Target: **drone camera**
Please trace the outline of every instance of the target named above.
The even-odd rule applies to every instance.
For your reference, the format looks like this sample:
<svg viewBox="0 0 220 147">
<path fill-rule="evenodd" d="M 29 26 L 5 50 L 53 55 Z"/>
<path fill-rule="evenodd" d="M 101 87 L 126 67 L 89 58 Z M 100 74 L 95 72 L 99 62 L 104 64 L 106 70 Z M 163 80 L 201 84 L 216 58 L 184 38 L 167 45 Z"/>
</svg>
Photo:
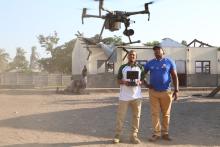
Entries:
<svg viewBox="0 0 220 147">
<path fill-rule="evenodd" d="M 137 86 L 137 83 L 136 85 L 135 79 L 138 79 L 139 72 L 137 71 L 127 71 L 127 79 L 130 79 L 129 83 L 128 81 L 128 86 Z"/>
<path fill-rule="evenodd" d="M 132 36 L 134 34 L 134 30 L 132 29 L 127 29 L 129 30 L 124 30 L 123 34 L 127 36 Z"/>
<path fill-rule="evenodd" d="M 105 25 L 105 29 L 108 29 L 113 32 L 114 31 L 116 31 L 120 29 L 121 27 L 121 22 L 110 20 L 112 19 L 108 19 L 107 21 L 106 19 Z"/>
</svg>

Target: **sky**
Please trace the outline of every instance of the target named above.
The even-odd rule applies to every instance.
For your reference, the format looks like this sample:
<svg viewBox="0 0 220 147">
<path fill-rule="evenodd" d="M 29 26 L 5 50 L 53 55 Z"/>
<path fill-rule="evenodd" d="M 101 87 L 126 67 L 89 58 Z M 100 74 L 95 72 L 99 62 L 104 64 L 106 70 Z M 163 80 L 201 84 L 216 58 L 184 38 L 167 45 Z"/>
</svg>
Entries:
<svg viewBox="0 0 220 147">
<path fill-rule="evenodd" d="M 104 20 L 97 18 L 86 18 L 83 25 L 81 21 L 82 8 L 89 8 L 88 14 L 98 15 L 98 2 L 91 0 L 0 0 L 0 48 L 3 48 L 9 54 L 12 59 L 15 55 L 17 46 L 25 49 L 28 60 L 31 53 L 31 47 L 36 45 L 39 56 L 42 57 L 46 55 L 44 49 L 39 46 L 37 36 L 42 35 L 46 36 L 51 35 L 56 31 L 60 40 L 58 45 L 61 45 L 75 38 L 77 31 L 83 33 L 85 37 L 90 37 L 100 33 Z M 131 37 L 132 41 L 141 40 L 142 43 L 154 41 L 160 41 L 164 38 L 170 38 L 176 41 L 180 42 L 184 40 L 190 43 L 194 38 L 214 46 L 220 46 L 220 37 L 218 36 L 220 33 L 220 13 L 219 9 L 220 5 L 220 0 L 155 0 L 154 4 L 149 6 L 150 12 L 151 12 L 150 21 L 147 20 L 148 16 L 143 14 L 129 17 L 136 23 L 131 24 L 129 28 L 134 29 L 134 35 Z M 130 12 L 131 11 L 138 11 L 144 9 L 144 3 L 149 2 L 148 0 L 104 0 L 104 7 L 112 11 L 117 10 Z M 111 32 L 108 30 L 104 30 L 103 37 L 113 37 L 114 35 L 121 36 L 124 42 L 128 42 L 127 37 L 123 36 L 124 25 L 119 31 Z"/>
</svg>

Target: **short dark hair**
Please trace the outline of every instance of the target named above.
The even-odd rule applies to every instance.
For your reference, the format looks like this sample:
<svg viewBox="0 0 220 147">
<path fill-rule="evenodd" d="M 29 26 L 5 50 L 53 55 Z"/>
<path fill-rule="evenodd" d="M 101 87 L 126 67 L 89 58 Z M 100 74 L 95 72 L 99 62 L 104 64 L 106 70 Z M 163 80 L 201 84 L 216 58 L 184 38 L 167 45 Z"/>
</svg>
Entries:
<svg viewBox="0 0 220 147">
<path fill-rule="evenodd" d="M 158 49 L 162 49 L 162 47 L 158 45 L 157 45 L 153 47 L 153 50 Z"/>
<path fill-rule="evenodd" d="M 160 46 L 159 45 L 155 45 L 153 48 L 153 50 L 160 49 L 164 52 L 162 53 L 165 54 L 165 53 L 164 49 Z"/>
</svg>

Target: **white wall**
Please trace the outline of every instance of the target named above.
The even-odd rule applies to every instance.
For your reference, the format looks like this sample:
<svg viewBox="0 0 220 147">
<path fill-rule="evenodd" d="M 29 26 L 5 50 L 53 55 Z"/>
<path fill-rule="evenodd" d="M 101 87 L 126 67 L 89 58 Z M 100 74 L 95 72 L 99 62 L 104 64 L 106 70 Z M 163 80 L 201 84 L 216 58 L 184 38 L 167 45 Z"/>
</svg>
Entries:
<svg viewBox="0 0 220 147">
<path fill-rule="evenodd" d="M 98 70 L 97 65 L 97 61 L 100 60 L 107 60 L 108 57 L 107 57 L 101 49 L 102 48 L 98 48 L 94 46 L 95 47 L 90 47 L 90 49 L 92 52 L 91 56 L 90 56 L 88 64 L 89 66 L 89 74 L 93 74 L 106 72 L 105 71 L 105 67 L 104 65 L 100 68 Z"/>
<path fill-rule="evenodd" d="M 199 60 L 204 61 L 204 60 L 211 61 L 211 74 L 215 74 L 220 73 L 220 52 L 217 51 L 217 48 L 213 48 L 209 47 L 210 48 L 200 47 L 186 48 L 182 47 L 184 48 L 164 48 L 165 52 L 165 57 L 169 57 L 175 61 L 179 61 L 186 62 L 186 70 L 187 74 L 195 74 L 195 61 Z M 82 43 L 78 38 L 77 40 L 72 55 L 72 74 L 81 74 L 84 65 L 86 65 L 88 70 L 89 74 L 94 74 L 98 73 L 105 72 L 105 65 L 98 69 L 97 66 L 97 60 L 105 60 L 108 58 L 104 53 L 101 48 L 94 46 L 96 45 L 90 46 L 89 47 L 89 48 L 92 52 L 88 61 L 87 62 L 88 53 L 87 49 L 83 47 L 81 43 Z M 149 60 L 153 58 L 154 58 L 153 50 L 151 49 L 136 49 L 137 55 L 138 56 L 137 60 Z M 125 55 L 127 53 L 121 50 L 123 49 L 119 48 L 117 50 L 117 61 L 115 64 L 115 74 L 117 74 L 118 70 L 119 67 L 123 64 L 127 63 L 127 56 L 124 61 L 123 58 Z M 132 49 L 128 49 L 128 51 L 130 50 Z"/>
<path fill-rule="evenodd" d="M 154 56 L 152 49 L 133 49 L 132 50 L 135 50 L 137 53 L 137 60 L 149 60 L 155 57 Z M 127 56 L 126 59 L 125 58 L 124 63 L 127 63 L 128 59 L 127 61 Z M 127 50 L 130 51 L 131 49 L 129 49 Z"/>
<path fill-rule="evenodd" d="M 186 60 L 186 48 L 166 48 L 164 49 L 165 51 L 165 57 L 168 57 L 174 60 L 174 61 L 179 60 Z"/>
<path fill-rule="evenodd" d="M 186 49 L 184 48 L 164 48 L 165 53 L 164 57 L 168 57 L 173 59 L 174 60 L 186 60 Z M 155 58 L 154 53 L 152 49 L 136 49 L 138 59 L 137 57 L 137 60 L 149 60 Z"/>
<path fill-rule="evenodd" d="M 85 64 L 87 67 L 89 75 L 90 74 L 94 74 L 102 72 L 105 72 L 105 66 L 102 66 L 102 67 L 98 69 L 97 66 L 97 60 L 105 60 L 108 58 L 100 48 L 96 48 L 98 47 L 95 45 L 89 45 L 89 50 L 93 51 L 92 52 L 90 55 L 88 61 L 87 58 L 89 54 L 88 50 L 87 49 L 85 44 L 83 48 L 83 42 L 78 38 L 77 38 L 75 46 L 72 53 L 72 75 L 77 75 L 81 74 L 81 72 Z"/>
<path fill-rule="evenodd" d="M 118 74 L 118 71 L 120 67 L 123 63 L 123 57 L 125 54 L 124 50 L 123 52 L 122 49 L 117 48 L 116 50 L 117 54 L 117 61 L 114 66 L 114 74 Z"/>
<path fill-rule="evenodd" d="M 87 57 L 89 53 L 88 52 L 86 48 L 83 48 L 83 47 L 79 38 L 77 38 L 72 54 L 72 75 L 74 75 L 81 74 L 82 68 L 83 70 L 84 65 L 87 65 Z"/>
<path fill-rule="evenodd" d="M 210 61 L 211 74 L 217 74 L 218 72 L 218 67 L 217 63 L 218 65 L 217 56 L 217 48 L 211 47 L 202 47 L 204 48 L 198 47 L 192 47 L 194 48 L 189 48 L 188 55 L 189 53 L 189 60 L 190 68 L 188 69 L 189 74 L 195 74 L 195 61 Z"/>
<path fill-rule="evenodd" d="M 220 50 L 219 52 L 217 48 L 217 73 L 220 74 Z"/>
</svg>

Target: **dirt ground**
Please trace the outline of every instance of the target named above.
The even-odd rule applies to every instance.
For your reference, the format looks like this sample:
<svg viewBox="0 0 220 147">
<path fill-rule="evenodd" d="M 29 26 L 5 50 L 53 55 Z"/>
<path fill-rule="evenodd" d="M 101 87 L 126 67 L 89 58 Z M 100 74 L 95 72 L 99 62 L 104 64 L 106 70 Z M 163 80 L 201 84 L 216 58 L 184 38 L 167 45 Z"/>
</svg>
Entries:
<svg viewBox="0 0 220 147">
<path fill-rule="evenodd" d="M 118 96 L 118 92 L 106 93 L 92 93 L 84 95 L 67 95 L 57 94 L 53 91 L 41 90 L 0 90 L 0 147 L 61 147 L 84 146 L 105 146 L 109 147 L 114 146 L 118 147 L 133 146 L 129 141 L 130 119 L 130 109 L 128 112 L 124 127 L 123 135 L 122 136 L 123 142 L 119 144 L 115 145 L 111 142 L 114 135 L 115 118 Z M 199 146 L 220 146 L 220 96 L 218 95 L 213 98 L 202 97 L 196 94 L 204 95 L 208 92 L 196 91 L 185 91 L 180 93 L 179 100 L 173 103 L 171 116 L 170 133 L 174 140 L 172 142 L 168 142 L 161 140 L 155 143 L 151 143 L 147 141 L 147 138 L 151 136 L 151 120 L 150 118 L 148 92 L 144 92 L 140 129 L 140 133 L 139 135 L 142 143 L 134 146 L 140 147 L 150 146 L 154 147 L 159 146 L 165 147 L 166 146 L 190 147 Z"/>
</svg>

